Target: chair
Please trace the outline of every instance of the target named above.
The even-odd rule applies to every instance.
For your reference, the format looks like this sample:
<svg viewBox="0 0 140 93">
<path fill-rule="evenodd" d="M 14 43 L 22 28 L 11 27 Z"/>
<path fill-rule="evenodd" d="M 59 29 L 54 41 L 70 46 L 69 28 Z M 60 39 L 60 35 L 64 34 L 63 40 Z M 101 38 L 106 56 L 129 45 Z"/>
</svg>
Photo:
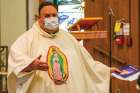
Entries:
<svg viewBox="0 0 140 93">
<path fill-rule="evenodd" d="M 8 46 L 0 46 L 0 93 L 8 93 L 7 88 L 7 71 L 8 63 L 7 65 L 8 61 Z"/>
</svg>

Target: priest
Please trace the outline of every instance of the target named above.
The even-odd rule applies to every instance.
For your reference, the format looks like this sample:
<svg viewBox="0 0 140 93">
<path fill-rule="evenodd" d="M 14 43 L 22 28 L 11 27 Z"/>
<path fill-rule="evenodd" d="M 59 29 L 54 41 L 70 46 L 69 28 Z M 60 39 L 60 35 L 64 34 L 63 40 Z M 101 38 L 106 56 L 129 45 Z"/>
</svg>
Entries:
<svg viewBox="0 0 140 93">
<path fill-rule="evenodd" d="M 8 89 L 9 93 L 109 93 L 110 73 L 110 68 L 103 64 L 99 62 L 94 60 L 92 57 L 87 51 L 72 35 L 67 32 L 60 29 L 59 28 L 59 22 L 57 13 L 58 11 L 58 7 L 53 4 L 49 2 L 43 2 L 39 7 L 39 15 L 38 20 L 34 23 L 32 28 L 28 31 L 22 34 L 14 43 L 11 47 L 10 50 L 8 62 Z M 117 69 L 111 69 L 115 71 Z"/>
</svg>

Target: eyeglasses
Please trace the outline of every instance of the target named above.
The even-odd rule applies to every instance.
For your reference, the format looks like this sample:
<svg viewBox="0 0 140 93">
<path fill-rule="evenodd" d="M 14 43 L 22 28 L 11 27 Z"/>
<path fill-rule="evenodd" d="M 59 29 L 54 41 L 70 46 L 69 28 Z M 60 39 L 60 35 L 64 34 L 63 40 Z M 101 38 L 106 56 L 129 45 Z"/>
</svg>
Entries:
<svg viewBox="0 0 140 93">
<path fill-rule="evenodd" d="M 46 19 L 47 18 L 52 17 L 57 17 L 57 14 L 53 13 L 51 14 L 45 14 Z"/>
</svg>

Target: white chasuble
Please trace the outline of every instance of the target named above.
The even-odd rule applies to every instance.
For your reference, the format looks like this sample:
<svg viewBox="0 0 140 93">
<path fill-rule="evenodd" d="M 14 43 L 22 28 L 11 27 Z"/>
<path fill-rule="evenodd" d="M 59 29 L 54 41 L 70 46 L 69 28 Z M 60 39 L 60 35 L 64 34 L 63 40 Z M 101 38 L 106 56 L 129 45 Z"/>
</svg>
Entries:
<svg viewBox="0 0 140 93">
<path fill-rule="evenodd" d="M 30 30 L 26 32 L 18 38 L 12 46 L 9 54 L 8 65 L 8 89 L 9 93 L 109 93 L 109 91 L 110 69 L 108 67 L 101 63 L 94 60 L 83 46 L 79 44 L 79 43 L 72 35 L 67 32 L 61 30 L 55 34 L 50 35 L 45 32 L 41 30 L 37 22 L 36 22 Z M 31 64 L 33 60 L 40 56 L 41 54 L 41 58 L 40 60 L 44 62 L 47 62 L 49 67 L 48 71 L 34 70 L 30 72 L 21 72 L 24 68 Z"/>
</svg>

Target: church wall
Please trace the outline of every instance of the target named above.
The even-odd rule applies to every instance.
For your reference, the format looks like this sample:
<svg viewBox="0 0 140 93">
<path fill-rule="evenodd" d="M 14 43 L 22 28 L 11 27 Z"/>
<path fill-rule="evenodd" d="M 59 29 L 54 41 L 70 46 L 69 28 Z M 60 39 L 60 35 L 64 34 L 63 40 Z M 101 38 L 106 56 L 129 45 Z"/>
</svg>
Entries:
<svg viewBox="0 0 140 93">
<path fill-rule="evenodd" d="M 0 0 L 0 5 L 1 3 L 0 8 L 1 12 L 0 17 L 1 15 L 0 24 L 1 29 L 0 27 L 1 35 L 0 35 L 1 37 L 1 45 L 6 45 L 10 46 L 16 39 L 19 35 L 25 31 L 26 31 L 26 0 Z"/>
</svg>

